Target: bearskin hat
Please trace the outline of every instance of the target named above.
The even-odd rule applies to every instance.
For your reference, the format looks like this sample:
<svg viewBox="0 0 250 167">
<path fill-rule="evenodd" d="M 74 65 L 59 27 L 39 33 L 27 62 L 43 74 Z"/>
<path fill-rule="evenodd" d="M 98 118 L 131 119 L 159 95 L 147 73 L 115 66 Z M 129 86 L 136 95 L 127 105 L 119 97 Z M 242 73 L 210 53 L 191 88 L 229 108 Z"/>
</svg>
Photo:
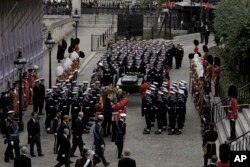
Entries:
<svg viewBox="0 0 250 167">
<path fill-rule="evenodd" d="M 203 45 L 203 50 L 204 52 L 208 52 L 208 47 L 205 45 Z"/>
<path fill-rule="evenodd" d="M 77 37 L 74 41 L 74 44 L 77 45 L 80 43 L 80 39 L 78 38 Z"/>
<path fill-rule="evenodd" d="M 68 49 L 68 53 L 72 53 L 74 50 L 73 46 L 70 46 Z"/>
<path fill-rule="evenodd" d="M 212 55 L 208 55 L 207 60 L 207 61 L 209 64 L 213 64 L 213 56 Z"/>
<path fill-rule="evenodd" d="M 81 51 L 80 52 L 80 57 L 83 58 L 85 57 L 85 53 Z"/>
<path fill-rule="evenodd" d="M 221 65 L 220 58 L 218 57 L 214 57 L 214 64 L 218 66 L 220 66 Z"/>
<path fill-rule="evenodd" d="M 230 157 L 230 148 L 229 144 L 221 144 L 219 147 L 219 157 L 222 163 L 227 163 L 229 161 Z"/>
<path fill-rule="evenodd" d="M 233 85 L 231 85 L 228 89 L 228 96 L 229 96 L 233 98 L 237 98 L 238 92 L 237 87 Z"/>
<path fill-rule="evenodd" d="M 193 59 L 194 57 L 194 53 L 190 53 L 189 55 L 189 59 Z"/>
<path fill-rule="evenodd" d="M 195 46 L 198 46 L 199 45 L 199 41 L 195 39 L 193 42 Z"/>
</svg>

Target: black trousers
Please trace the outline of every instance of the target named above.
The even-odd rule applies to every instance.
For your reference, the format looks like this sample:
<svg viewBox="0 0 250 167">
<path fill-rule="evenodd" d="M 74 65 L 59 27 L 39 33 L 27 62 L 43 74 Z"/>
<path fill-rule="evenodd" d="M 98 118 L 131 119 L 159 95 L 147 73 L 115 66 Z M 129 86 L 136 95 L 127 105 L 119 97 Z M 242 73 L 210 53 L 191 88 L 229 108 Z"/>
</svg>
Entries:
<svg viewBox="0 0 250 167">
<path fill-rule="evenodd" d="M 112 135 L 111 140 L 113 143 L 116 139 L 116 133 L 117 135 L 116 128 L 116 121 L 112 121 Z"/>
<path fill-rule="evenodd" d="M 145 113 L 146 127 L 146 128 L 150 130 L 151 128 L 151 116 L 150 115 L 152 114 L 146 113 Z"/>
<path fill-rule="evenodd" d="M 43 112 L 42 113 L 44 105 L 44 100 L 40 102 L 39 105 L 39 114 L 42 114 Z"/>
<path fill-rule="evenodd" d="M 163 124 L 162 119 L 162 114 L 163 116 L 162 111 L 157 111 L 156 117 L 157 121 L 158 129 L 162 129 Z"/>
<path fill-rule="evenodd" d="M 40 106 L 39 102 L 33 100 L 33 111 L 37 113 L 39 109 L 39 104 Z"/>
<path fill-rule="evenodd" d="M 34 136 L 32 140 L 31 138 L 30 147 L 30 153 L 31 155 L 34 154 L 34 145 L 36 145 L 38 154 L 42 154 L 41 145 L 41 143 L 40 136 L 35 136 L 35 138 Z"/>
<path fill-rule="evenodd" d="M 45 127 L 46 129 L 51 127 L 51 123 L 52 119 L 51 114 L 47 114 L 46 116 L 45 123 Z"/>
<path fill-rule="evenodd" d="M 74 155 L 75 152 L 78 145 L 78 147 L 81 154 L 82 152 L 84 143 L 83 145 L 83 141 L 81 137 L 77 138 L 74 136 L 73 138 L 72 145 L 73 143 L 71 150 L 71 155 Z"/>
<path fill-rule="evenodd" d="M 117 134 L 116 142 L 118 153 L 118 158 L 121 158 L 122 153 L 124 144 L 124 136 L 122 135 Z"/>
<path fill-rule="evenodd" d="M 104 132 L 104 134 L 102 135 L 106 136 L 110 134 L 111 132 L 110 128 L 111 129 L 112 118 L 112 114 L 111 116 L 105 117 L 104 118 L 102 125 Z"/>
<path fill-rule="evenodd" d="M 230 132 L 230 136 L 233 141 L 236 137 L 236 129 L 235 131 L 236 119 L 235 121 L 231 120 L 230 121 L 230 130 L 231 128 Z"/>
<path fill-rule="evenodd" d="M 176 113 L 171 111 L 170 110 L 169 117 L 170 127 L 171 129 L 175 129 L 176 119 Z"/>
<path fill-rule="evenodd" d="M 17 137 L 12 138 L 14 139 L 9 139 L 9 140 L 5 153 L 5 159 L 8 160 L 10 159 L 8 158 L 14 158 L 13 152 L 13 148 L 15 152 L 15 157 L 21 156 L 20 155 L 19 142 L 19 138 Z M 15 144 L 11 145 L 11 141 L 15 142 L 13 143 Z"/>
</svg>

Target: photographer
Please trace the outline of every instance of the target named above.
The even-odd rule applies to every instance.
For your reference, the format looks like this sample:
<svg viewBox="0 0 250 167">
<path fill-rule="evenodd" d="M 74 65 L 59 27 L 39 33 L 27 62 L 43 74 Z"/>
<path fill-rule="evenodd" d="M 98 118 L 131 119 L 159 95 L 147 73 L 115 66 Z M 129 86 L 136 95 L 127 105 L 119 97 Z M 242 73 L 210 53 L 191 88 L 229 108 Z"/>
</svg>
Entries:
<svg viewBox="0 0 250 167">
<path fill-rule="evenodd" d="M 27 125 L 28 137 L 28 142 L 30 145 L 30 153 L 32 157 L 33 157 L 37 156 L 34 154 L 34 144 L 36 144 L 37 148 L 38 156 L 43 156 L 41 148 L 40 131 L 39 117 L 38 117 L 36 112 L 32 112 L 31 114 L 32 118 L 28 121 Z"/>
<path fill-rule="evenodd" d="M 4 125 L 5 125 L 4 127 L 6 138 L 4 141 L 5 144 L 9 144 L 8 145 L 5 152 L 5 162 L 9 162 L 9 158 L 14 159 L 13 150 L 14 148 L 15 152 L 15 156 L 17 157 L 20 155 L 19 146 L 19 128 L 17 123 L 13 118 L 14 111 L 10 111 L 8 112 L 8 116 L 5 120 Z"/>
</svg>

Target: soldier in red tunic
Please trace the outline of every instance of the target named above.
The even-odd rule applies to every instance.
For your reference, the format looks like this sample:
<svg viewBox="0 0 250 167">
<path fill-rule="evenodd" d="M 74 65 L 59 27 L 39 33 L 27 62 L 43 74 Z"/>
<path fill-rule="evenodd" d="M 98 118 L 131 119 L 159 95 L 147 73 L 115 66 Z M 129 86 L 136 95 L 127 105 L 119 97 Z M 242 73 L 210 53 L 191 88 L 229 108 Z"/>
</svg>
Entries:
<svg viewBox="0 0 250 167">
<path fill-rule="evenodd" d="M 199 47 L 198 49 L 199 44 L 198 40 L 195 39 L 193 42 L 195 46 L 194 49 L 194 53 L 198 53 L 199 51 Z"/>
<path fill-rule="evenodd" d="M 150 83 L 145 80 L 142 85 L 141 85 L 139 89 L 139 93 L 141 94 L 141 99 L 142 105 L 141 106 L 145 105 L 144 104 L 146 99 L 146 89 L 147 91 L 150 87 Z M 144 116 L 144 115 L 142 106 L 141 108 L 141 115 Z"/>
</svg>

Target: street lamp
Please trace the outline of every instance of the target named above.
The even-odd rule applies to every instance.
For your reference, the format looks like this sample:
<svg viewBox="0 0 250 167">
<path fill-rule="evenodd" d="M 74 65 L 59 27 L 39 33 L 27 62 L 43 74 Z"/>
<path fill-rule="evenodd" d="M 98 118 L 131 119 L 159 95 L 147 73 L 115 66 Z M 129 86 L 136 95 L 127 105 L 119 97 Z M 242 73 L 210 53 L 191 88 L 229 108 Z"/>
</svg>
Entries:
<svg viewBox="0 0 250 167">
<path fill-rule="evenodd" d="M 19 131 L 23 131 L 24 127 L 22 119 L 22 96 L 23 92 L 22 87 L 22 71 L 24 68 L 26 64 L 27 63 L 25 58 L 22 57 L 22 52 L 20 47 L 18 50 L 18 54 L 17 58 L 14 62 L 15 67 L 18 69 L 19 73 Z"/>
<path fill-rule="evenodd" d="M 55 43 L 55 42 L 51 36 L 51 32 L 49 30 L 48 35 L 48 36 L 45 42 L 46 47 L 47 46 L 49 53 L 49 86 L 50 90 L 52 86 L 51 81 L 52 80 L 51 76 L 52 78 L 51 73 L 51 53 L 53 46 Z"/>
<path fill-rule="evenodd" d="M 79 16 L 78 11 L 76 8 L 75 11 L 73 15 L 72 16 L 72 17 L 75 22 L 75 38 L 77 38 L 77 31 L 78 23 L 80 19 L 80 14 Z"/>
</svg>

